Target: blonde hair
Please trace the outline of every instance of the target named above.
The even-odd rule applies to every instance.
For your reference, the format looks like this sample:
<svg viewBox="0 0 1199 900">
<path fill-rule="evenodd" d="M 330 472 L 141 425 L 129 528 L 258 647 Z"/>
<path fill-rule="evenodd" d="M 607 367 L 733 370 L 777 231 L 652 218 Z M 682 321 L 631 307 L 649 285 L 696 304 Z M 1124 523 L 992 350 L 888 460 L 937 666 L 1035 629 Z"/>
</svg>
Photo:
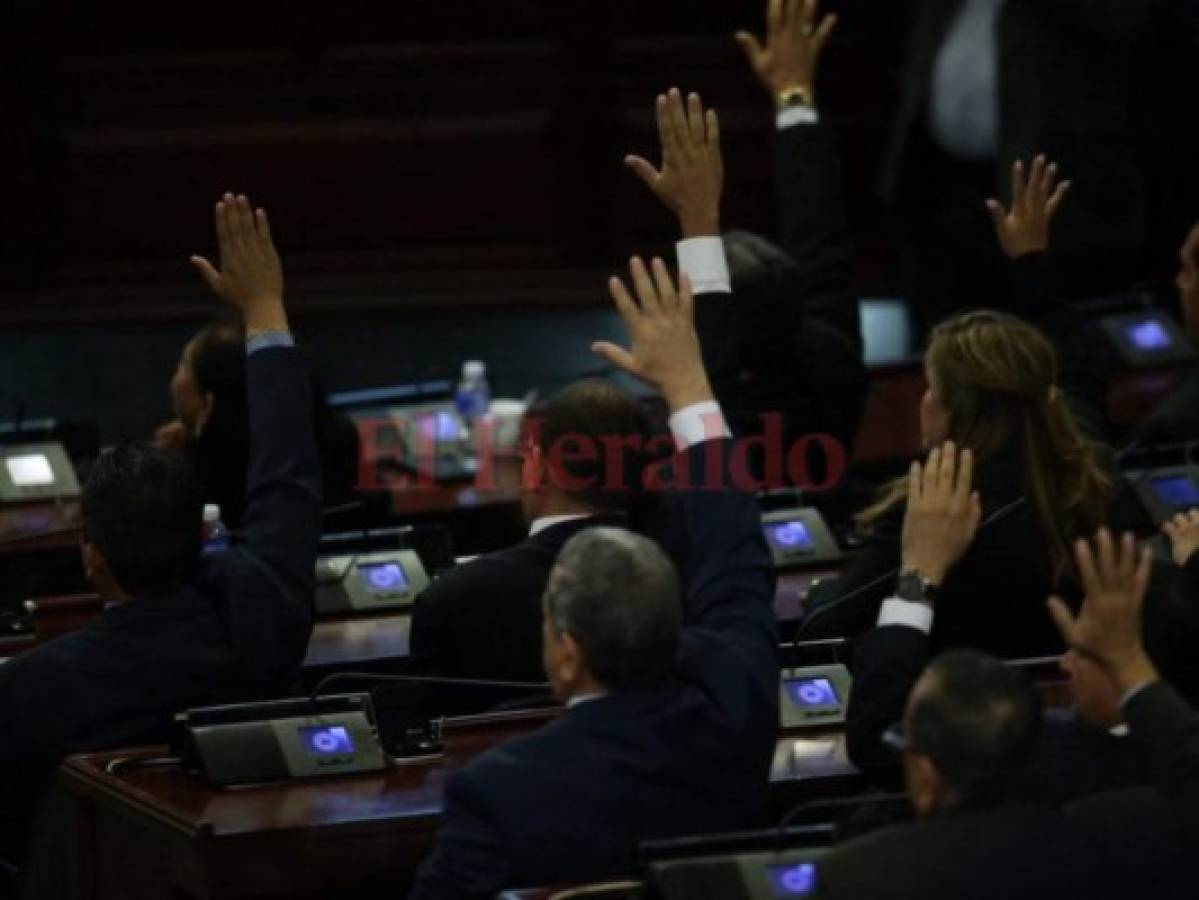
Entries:
<svg viewBox="0 0 1199 900">
<path fill-rule="evenodd" d="M 1099 463 L 1098 445 L 1082 435 L 1056 385 L 1057 361 L 1052 345 L 1035 327 L 1012 315 L 986 310 L 957 315 L 939 324 L 932 332 L 926 357 L 926 370 L 932 391 L 949 415 L 949 438 L 974 452 L 976 473 L 986 471 L 988 463 L 1006 453 L 1019 452 L 1026 494 L 1046 539 L 1055 581 L 1071 568 L 1070 540 L 1101 525 L 1113 483 Z M 877 501 L 858 516 L 858 524 L 868 528 L 907 497 L 906 478 L 900 478 L 883 488 Z"/>
</svg>

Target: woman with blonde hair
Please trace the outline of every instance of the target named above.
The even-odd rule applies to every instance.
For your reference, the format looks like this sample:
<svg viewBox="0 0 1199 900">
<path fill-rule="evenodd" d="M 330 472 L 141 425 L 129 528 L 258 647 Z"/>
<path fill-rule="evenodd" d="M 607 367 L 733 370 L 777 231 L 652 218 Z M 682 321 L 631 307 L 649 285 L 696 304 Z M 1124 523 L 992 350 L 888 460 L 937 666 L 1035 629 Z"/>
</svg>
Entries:
<svg viewBox="0 0 1199 900">
<path fill-rule="evenodd" d="M 976 489 L 983 507 L 982 525 L 969 551 L 936 588 L 932 635 L 934 647 L 973 646 L 1007 657 L 1025 657 L 1060 651 L 1060 639 L 1046 611 L 1045 598 L 1051 591 L 1074 598 L 1071 544 L 1075 538 L 1091 534 L 1104 522 L 1113 493 L 1113 478 L 1104 462 L 1106 447 L 1083 432 L 1066 402 L 1062 374 L 1053 344 L 1038 328 L 1011 314 L 976 310 L 952 317 L 933 328 L 925 358 L 927 388 L 920 406 L 921 438 L 926 452 L 948 440 L 973 452 Z M 906 477 L 885 487 L 876 502 L 857 517 L 867 545 L 823 604 L 817 601 L 799 630 L 804 639 L 858 634 L 875 624 L 882 600 L 893 595 L 901 562 L 900 533 L 906 505 Z M 1000 241 L 1018 268 L 1043 265 L 1049 223 L 1065 188 L 1054 189 L 1055 169 L 1039 157 L 1026 179 L 1020 167 L 1013 174 L 1013 210 L 1009 213 L 991 201 Z M 1060 309 L 1037 310 L 1038 300 L 1026 295 L 1026 308 L 1049 326 L 1060 343 L 1069 342 Z"/>
</svg>

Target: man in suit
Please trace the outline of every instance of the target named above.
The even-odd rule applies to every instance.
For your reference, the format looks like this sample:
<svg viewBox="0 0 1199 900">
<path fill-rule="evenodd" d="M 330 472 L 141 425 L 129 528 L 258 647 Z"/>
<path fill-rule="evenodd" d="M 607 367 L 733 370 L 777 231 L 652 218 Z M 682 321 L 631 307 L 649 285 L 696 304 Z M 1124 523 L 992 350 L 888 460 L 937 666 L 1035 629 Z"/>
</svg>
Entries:
<svg viewBox="0 0 1199 900">
<path fill-rule="evenodd" d="M 925 329 L 959 307 L 1002 306 L 1007 295 L 1007 268 L 989 240 L 983 201 L 1004 189 L 1012 163 L 1043 152 L 1074 174 L 1079 188 L 1071 207 L 1063 214 L 1056 258 L 1068 295 L 1105 293 L 1132 282 L 1143 233 L 1144 179 L 1135 155 L 1136 108 L 1132 82 L 1137 43 L 1150 25 L 1151 0 L 921 0 L 916 6 L 894 130 L 882 177 L 883 191 L 899 213 L 904 289 Z"/>
<path fill-rule="evenodd" d="M 600 343 L 593 348 L 617 366 L 657 386 L 671 408 L 671 428 L 686 450 L 676 460 L 672 483 L 681 488 L 680 503 L 690 547 L 685 600 L 670 562 L 652 542 L 628 532 L 599 527 L 574 536 L 561 551 L 545 594 L 543 634 L 546 673 L 566 709 L 558 720 L 530 736 L 503 744 L 451 775 L 446 785 L 446 821 L 410 895 L 414 898 L 484 897 L 504 887 L 586 881 L 634 873 L 640 840 L 741 828 L 758 822 L 777 730 L 777 637 L 771 603 L 770 562 L 752 495 L 734 488 L 731 442 L 705 373 L 692 318 L 692 292 L 686 274 L 677 293 L 662 261 L 654 260 L 652 276 L 638 258 L 630 265 L 638 301 L 614 278 L 609 287 L 631 334 L 631 349 Z M 702 134 L 706 129 L 702 115 L 689 121 Z"/>
<path fill-rule="evenodd" d="M 225 196 L 215 209 L 221 271 L 198 257 L 193 260 L 216 293 L 240 310 L 245 323 L 251 438 L 249 502 L 243 526 L 245 541 L 222 552 L 202 556 L 202 499 L 194 472 L 179 452 L 124 444 L 100 456 L 83 490 L 83 559 L 88 578 L 109 603 L 102 615 L 78 631 L 46 643 L 0 666 L 0 770 L 3 774 L 1 807 L 20 831 L 24 802 L 67 754 L 165 741 L 175 713 L 193 706 L 266 698 L 286 689 L 298 673 L 310 634 L 315 561 L 321 521 L 320 476 L 312 434 L 309 368 L 293 348 L 282 298 L 282 275 L 263 210 L 253 211 L 245 197 Z"/>
<path fill-rule="evenodd" d="M 412 615 L 410 651 L 417 664 L 429 671 L 456 677 L 540 682 L 545 678 L 541 663 L 541 599 L 555 558 L 565 543 L 581 530 L 598 525 L 629 524 L 626 513 L 641 479 L 641 453 L 649 439 L 649 418 L 638 400 L 620 386 L 601 380 L 587 380 L 568 386 L 533 413 L 525 446 L 522 501 L 530 526 L 528 539 L 515 546 L 484 555 L 445 572 L 417 598 Z"/>
</svg>

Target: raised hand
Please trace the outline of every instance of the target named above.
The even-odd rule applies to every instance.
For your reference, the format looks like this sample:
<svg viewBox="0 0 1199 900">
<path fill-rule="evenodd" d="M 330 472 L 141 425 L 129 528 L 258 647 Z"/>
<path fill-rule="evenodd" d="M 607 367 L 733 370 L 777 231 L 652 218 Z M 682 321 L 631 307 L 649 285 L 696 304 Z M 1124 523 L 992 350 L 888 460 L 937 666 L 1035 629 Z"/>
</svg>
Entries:
<svg viewBox="0 0 1199 900">
<path fill-rule="evenodd" d="M 951 440 L 931 451 L 926 466 L 914 461 L 909 472 L 907 505 L 902 532 L 902 563 L 904 570 L 913 569 L 935 584 L 942 583 L 946 574 L 963 556 L 974 539 L 981 519 L 981 503 L 978 493 L 971 490 L 973 460 L 971 450 L 964 448 L 959 452 Z"/>
<path fill-rule="evenodd" d="M 192 436 L 187 426 L 180 419 L 175 419 L 160 426 L 155 432 L 153 442 L 155 446 L 161 449 L 182 450 L 188 445 Z"/>
<path fill-rule="evenodd" d="M 1188 334 L 1195 340 L 1199 340 L 1199 222 L 1190 231 L 1180 251 L 1180 269 L 1176 281 L 1180 296 L 1182 312 Z"/>
<path fill-rule="evenodd" d="M 834 14 L 825 15 L 817 25 L 817 0 L 768 0 L 766 42 L 765 48 L 751 32 L 739 31 L 734 38 L 742 49 L 759 80 L 777 101 L 782 94 L 795 89 L 806 91 L 809 97 L 813 97 L 815 73 L 821 52 L 836 24 L 837 18 Z"/>
<path fill-rule="evenodd" d="M 694 325 L 694 309 L 691 285 L 687 276 L 683 275 L 677 292 L 663 261 L 656 257 L 652 263 L 652 279 L 641 258 L 635 257 L 630 264 L 630 273 L 637 298 L 636 302 L 618 277 L 611 278 L 608 285 L 612 297 L 629 331 L 631 347 L 626 349 L 608 342 L 595 342 L 590 349 L 620 369 L 658 388 L 672 410 L 676 411 L 692 404 L 713 399 L 713 394 L 704 369 L 699 341 Z"/>
<path fill-rule="evenodd" d="M 1027 175 L 1023 161 L 1014 162 L 1012 172 L 1012 205 L 1009 211 L 995 198 L 987 199 L 986 205 L 994 224 L 998 240 L 1004 253 L 1012 259 L 1034 252 L 1045 252 L 1049 249 L 1050 228 L 1053 218 L 1071 186 L 1071 181 L 1057 182 L 1058 169 L 1056 163 L 1048 163 L 1044 154 L 1035 158 Z"/>
<path fill-rule="evenodd" d="M 1170 520 L 1163 524 L 1162 529 L 1170 540 L 1173 558 L 1178 567 L 1183 567 L 1194 553 L 1199 550 L 1199 509 L 1192 509 L 1185 513 L 1179 513 Z"/>
<path fill-rule="evenodd" d="M 661 168 L 656 168 L 641 156 L 627 155 L 624 161 L 649 187 L 660 200 L 678 216 L 684 238 L 719 234 L 719 213 L 723 182 L 723 166 L 719 142 L 719 126 L 715 110 L 704 111 L 699 95 L 692 93 L 685 103 L 678 88 L 673 88 L 665 95 L 658 95 L 656 102 L 657 125 L 662 157 Z"/>
<path fill-rule="evenodd" d="M 1095 550 L 1085 539 L 1076 542 L 1075 559 L 1086 593 L 1080 614 L 1074 616 L 1067 605 L 1057 596 L 1049 598 L 1050 611 L 1066 644 L 1099 664 L 1123 692 L 1158 677 L 1143 645 L 1141 625 L 1141 614 L 1150 574 L 1151 557 L 1148 550 L 1137 553 L 1133 536 L 1125 533 L 1118 545 L 1107 529 L 1100 529 L 1095 539 Z"/>
<path fill-rule="evenodd" d="M 242 311 L 247 331 L 286 330 L 287 323 L 283 305 L 283 278 L 280 261 L 272 241 L 267 216 L 262 208 L 253 211 L 246 196 L 227 194 L 215 206 L 215 220 L 219 254 L 220 270 L 202 256 L 192 256 L 191 260 L 211 289 L 219 296 Z"/>
</svg>

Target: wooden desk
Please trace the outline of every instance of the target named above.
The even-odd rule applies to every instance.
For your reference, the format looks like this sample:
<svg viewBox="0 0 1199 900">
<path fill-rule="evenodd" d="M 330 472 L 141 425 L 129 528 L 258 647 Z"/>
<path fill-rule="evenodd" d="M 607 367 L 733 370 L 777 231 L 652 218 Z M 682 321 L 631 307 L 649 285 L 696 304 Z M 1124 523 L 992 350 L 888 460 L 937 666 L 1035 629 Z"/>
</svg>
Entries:
<svg viewBox="0 0 1199 900">
<path fill-rule="evenodd" d="M 80 503 L 75 500 L 0 507 L 0 554 L 12 554 L 41 549 L 53 549 L 79 546 L 81 519 Z"/>
<path fill-rule="evenodd" d="M 162 747 L 72 757 L 63 764 L 59 779 L 76 813 L 81 896 L 90 899 L 281 897 L 298 898 L 400 896 L 429 848 L 440 820 L 445 779 L 450 770 L 506 738 L 533 730 L 553 716 L 552 710 L 460 719 L 446 723 L 446 757 L 389 767 L 385 772 L 239 789 L 216 789 L 178 768 L 105 770 L 110 760 L 162 754 Z M 814 750 L 801 759 L 793 751 L 798 734 L 780 740 L 772 776 L 772 809 L 788 809 L 800 800 L 842 795 L 864 783 L 844 758 L 844 741 L 833 731 L 806 734 Z"/>
</svg>

